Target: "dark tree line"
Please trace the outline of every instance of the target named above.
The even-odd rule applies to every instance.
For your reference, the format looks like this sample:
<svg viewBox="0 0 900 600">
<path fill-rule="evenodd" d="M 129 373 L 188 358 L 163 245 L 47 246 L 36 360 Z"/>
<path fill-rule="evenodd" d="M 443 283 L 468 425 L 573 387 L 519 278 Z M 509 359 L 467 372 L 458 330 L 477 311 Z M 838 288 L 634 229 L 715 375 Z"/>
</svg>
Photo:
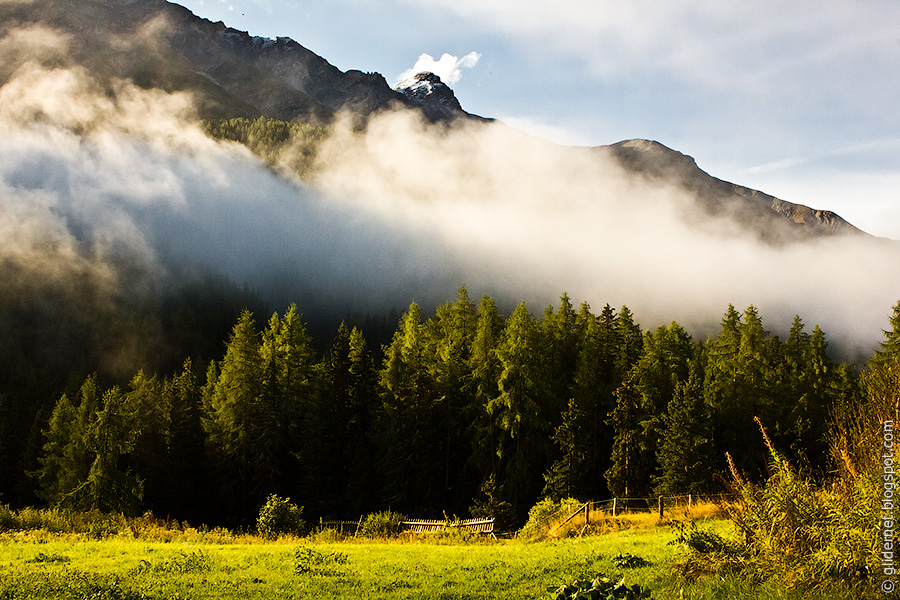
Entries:
<svg viewBox="0 0 900 600">
<path fill-rule="evenodd" d="M 342 324 L 325 350 L 318 353 L 295 306 L 261 325 L 245 310 L 234 326 L 223 357 L 205 366 L 186 360 L 178 374 L 164 378 L 138 373 L 127 386 L 102 390 L 91 376 L 76 394 L 61 396 L 44 424 L 41 453 L 31 473 L 39 495 L 47 504 L 128 512 L 148 510 L 196 522 L 249 524 L 269 493 L 277 493 L 305 506 L 308 516 L 351 516 L 386 508 L 419 516 L 491 514 L 515 526 L 540 496 L 591 499 L 716 492 L 726 450 L 751 478 L 765 474 L 766 454 L 752 418 L 764 421 L 776 445 L 817 473 L 824 469 L 827 420 L 832 407 L 857 398 L 857 380 L 845 365 L 830 362 L 824 333 L 816 326 L 810 334 L 798 316 L 784 341 L 766 331 L 753 305 L 741 313 L 729 306 L 716 336 L 699 343 L 675 322 L 643 333 L 626 306 L 617 311 L 607 305 L 596 315 L 586 302 L 576 310 L 567 295 L 537 318 L 523 303 L 505 318 L 489 296 L 475 304 L 464 289 L 428 319 L 414 302 L 402 316 L 390 342 L 373 351 L 360 330 Z"/>
</svg>

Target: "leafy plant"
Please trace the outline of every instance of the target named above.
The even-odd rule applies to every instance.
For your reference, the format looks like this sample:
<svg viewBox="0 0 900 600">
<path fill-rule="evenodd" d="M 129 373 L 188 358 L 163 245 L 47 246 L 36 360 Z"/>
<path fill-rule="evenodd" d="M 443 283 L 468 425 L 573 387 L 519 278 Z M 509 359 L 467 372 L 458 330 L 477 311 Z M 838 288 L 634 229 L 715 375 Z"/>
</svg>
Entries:
<svg viewBox="0 0 900 600">
<path fill-rule="evenodd" d="M 624 583 L 624 579 L 614 582 L 607 577 L 598 575 L 594 580 L 580 579 L 576 580 L 570 584 L 565 584 L 558 587 L 547 587 L 549 600 L 638 600 L 651 598 L 651 589 L 638 585 L 629 586 Z"/>
<path fill-rule="evenodd" d="M 299 548 L 295 554 L 294 572 L 298 574 L 310 574 L 333 575 L 342 573 L 340 567 L 347 565 L 350 561 L 346 554 L 338 552 L 324 553 L 307 546 Z"/>
<path fill-rule="evenodd" d="M 141 560 L 137 569 L 137 573 L 164 573 L 177 574 L 200 573 L 207 572 L 212 569 L 212 565 L 210 561 L 209 555 L 201 551 L 194 552 L 182 552 L 178 555 L 168 560 L 156 563 L 152 563 L 146 560 Z"/>
<path fill-rule="evenodd" d="M 47 554 L 43 552 L 39 552 L 35 557 L 27 562 L 34 563 L 66 563 L 70 561 L 70 558 L 64 555 L 52 553 L 53 554 Z"/>
<path fill-rule="evenodd" d="M 651 563 L 644 558 L 628 553 L 620 553 L 612 559 L 616 567 L 629 569 L 649 566 Z"/>
<path fill-rule="evenodd" d="M 302 517 L 303 508 L 291 503 L 289 498 L 282 498 L 275 494 L 271 494 L 264 505 L 260 510 L 257 521 L 257 530 L 264 538 L 273 539 L 282 534 L 300 535 L 305 529 L 306 525 Z"/>
<path fill-rule="evenodd" d="M 717 552 L 722 552 L 728 549 L 728 543 L 723 537 L 710 530 L 702 530 L 698 528 L 694 519 L 687 522 L 679 521 L 674 521 L 670 524 L 677 530 L 677 538 L 669 543 L 683 546 L 694 552 L 702 554 L 707 554 Z"/>
<path fill-rule="evenodd" d="M 367 515 L 361 524 L 359 533 L 364 537 L 371 538 L 386 538 L 395 536 L 402 531 L 402 522 L 407 519 L 404 515 L 388 510 Z"/>
<path fill-rule="evenodd" d="M 557 502 L 549 498 L 545 498 L 533 506 L 529 511 L 527 522 L 520 531 L 520 536 L 527 539 L 533 539 L 546 532 L 555 521 L 564 519 L 583 504 L 578 500 L 571 498 L 562 499 Z"/>
</svg>

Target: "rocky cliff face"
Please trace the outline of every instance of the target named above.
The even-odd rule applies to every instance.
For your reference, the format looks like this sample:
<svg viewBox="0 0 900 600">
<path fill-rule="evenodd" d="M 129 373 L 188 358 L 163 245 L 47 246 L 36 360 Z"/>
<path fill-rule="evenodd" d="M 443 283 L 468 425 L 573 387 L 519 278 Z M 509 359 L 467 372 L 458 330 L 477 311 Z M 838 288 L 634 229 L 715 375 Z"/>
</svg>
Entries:
<svg viewBox="0 0 900 600">
<path fill-rule="evenodd" d="M 452 119 L 466 114 L 462 108 L 452 89 L 441 81 L 440 77 L 430 72 L 421 72 L 395 86 L 394 90 L 403 94 L 408 100 L 422 109 L 431 120 L 443 120 Z"/>
<path fill-rule="evenodd" d="M 195 96 L 202 116 L 216 118 L 265 116 L 318 123 L 330 120 L 336 111 L 347 109 L 362 115 L 394 106 L 416 107 L 404 95 L 391 89 L 381 74 L 352 71 L 342 72 L 324 59 L 289 38 L 261 38 L 197 17 L 184 7 L 161 0 L 36 0 L 26 3 L 0 3 L 0 34 L 22 26 L 46 26 L 69 36 L 69 55 L 76 64 L 86 67 L 94 77 L 113 77 L 132 80 L 142 87 L 155 87 L 169 91 L 191 91 Z"/>
<path fill-rule="evenodd" d="M 703 215 L 735 222 L 744 229 L 755 233 L 761 240 L 774 244 L 786 243 L 793 240 L 832 235 L 867 235 L 831 211 L 816 210 L 806 206 L 788 202 L 765 193 L 715 178 L 698 167 L 694 159 L 654 141 L 637 139 L 624 141 L 612 145 L 595 148 L 594 152 L 612 156 L 623 168 L 651 182 L 674 187 L 687 193 L 694 198 Z"/>
</svg>

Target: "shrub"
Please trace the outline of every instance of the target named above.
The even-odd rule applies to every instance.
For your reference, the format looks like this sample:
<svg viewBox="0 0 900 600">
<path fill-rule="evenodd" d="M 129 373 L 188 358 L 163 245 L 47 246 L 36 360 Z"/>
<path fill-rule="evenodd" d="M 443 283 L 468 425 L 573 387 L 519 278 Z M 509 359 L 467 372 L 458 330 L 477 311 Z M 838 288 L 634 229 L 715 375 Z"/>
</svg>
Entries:
<svg viewBox="0 0 900 600">
<path fill-rule="evenodd" d="M 520 537 L 527 539 L 534 539 L 546 534 L 555 523 L 563 520 L 582 505 L 581 501 L 571 498 L 567 498 L 556 502 L 549 498 L 545 498 L 533 506 L 529 511 L 528 520 L 519 533 Z"/>
<path fill-rule="evenodd" d="M 625 579 L 615 582 L 604 576 L 599 575 L 592 580 L 584 579 L 579 579 L 570 584 L 566 584 L 558 587 L 551 587 L 547 588 L 549 600 L 607 600 L 611 599 L 638 600 L 651 598 L 651 590 L 638 584 L 629 586 L 624 583 Z"/>
<path fill-rule="evenodd" d="M 388 538 L 398 535 L 402 530 L 402 522 L 407 519 L 405 516 L 389 510 L 367 515 L 361 524 L 359 532 L 362 536 L 370 538 Z"/>
<path fill-rule="evenodd" d="M 347 555 L 339 552 L 327 553 L 320 552 L 310 547 L 300 547 L 295 554 L 294 572 L 298 574 L 338 575 L 342 572 L 341 568 L 349 563 L 349 559 Z"/>
<path fill-rule="evenodd" d="M 305 523 L 302 517 L 302 508 L 290 502 L 290 498 L 282 498 L 275 494 L 271 494 L 259 512 L 257 523 L 257 530 L 260 535 L 268 539 L 273 539 L 282 534 L 301 535 L 305 529 Z"/>
<path fill-rule="evenodd" d="M 642 557 L 628 553 L 621 553 L 612 559 L 616 567 L 627 569 L 639 568 L 649 566 L 651 563 Z"/>
</svg>

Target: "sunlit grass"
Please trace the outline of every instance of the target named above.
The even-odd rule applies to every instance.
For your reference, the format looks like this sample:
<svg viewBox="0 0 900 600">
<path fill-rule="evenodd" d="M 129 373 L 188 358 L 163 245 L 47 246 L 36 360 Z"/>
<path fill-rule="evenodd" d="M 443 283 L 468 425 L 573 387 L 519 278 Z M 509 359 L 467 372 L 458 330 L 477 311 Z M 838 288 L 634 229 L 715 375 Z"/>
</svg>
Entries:
<svg viewBox="0 0 900 600">
<path fill-rule="evenodd" d="M 850 598 L 843 589 L 809 591 L 768 584 L 759 587 L 737 576 L 711 576 L 689 581 L 679 577 L 676 567 L 681 551 L 673 527 L 647 524 L 596 535 L 538 542 L 481 539 L 476 543 L 461 543 L 425 535 L 378 541 L 350 537 L 340 541 L 324 541 L 327 536 L 300 538 L 286 536 L 270 542 L 252 535 L 236 536 L 226 543 L 203 537 L 189 529 L 182 538 L 147 539 L 126 533 L 99 539 L 83 534 L 51 534 L 46 531 L 7 533 L 0 536 L 0 598 L 95 598 L 99 600 L 271 598 L 461 599 L 544 599 L 548 587 L 602 574 L 653 589 L 653 598 L 723 599 L 727 598 L 764 599 Z M 730 521 L 712 518 L 700 525 L 726 537 L 733 532 Z M 643 559 L 637 569 L 624 567 L 620 557 L 629 555 Z M 618 523 L 641 523 L 641 515 L 620 515 Z"/>
</svg>

